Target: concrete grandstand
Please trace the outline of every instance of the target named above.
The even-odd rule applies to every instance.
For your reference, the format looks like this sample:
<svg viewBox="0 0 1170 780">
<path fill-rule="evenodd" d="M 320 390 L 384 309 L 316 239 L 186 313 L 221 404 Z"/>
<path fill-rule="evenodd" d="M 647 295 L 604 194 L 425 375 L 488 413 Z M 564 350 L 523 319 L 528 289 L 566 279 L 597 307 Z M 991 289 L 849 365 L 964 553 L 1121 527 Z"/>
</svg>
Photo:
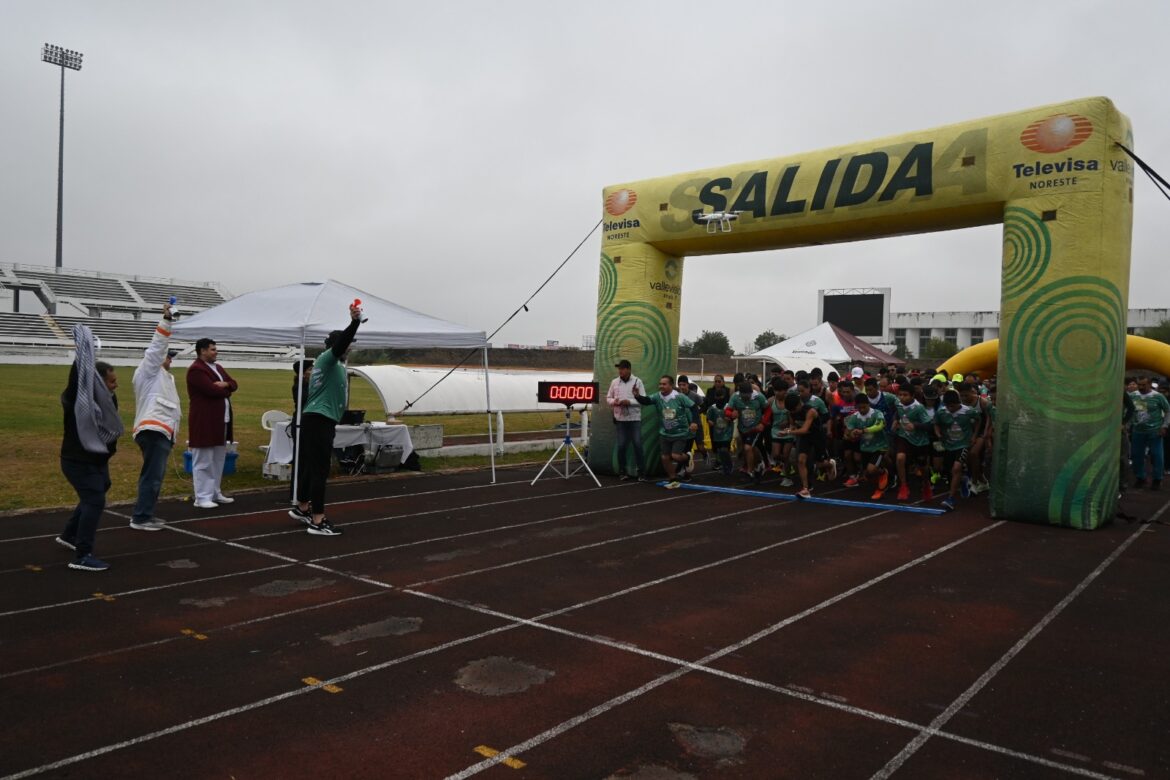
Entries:
<svg viewBox="0 0 1170 780">
<path fill-rule="evenodd" d="M 0 360 L 8 362 L 64 362 L 71 360 L 73 344 L 71 332 L 72 324 L 87 324 L 103 342 L 103 354 L 113 359 L 140 357 L 153 333 L 162 304 L 172 295 L 178 298 L 181 313 L 191 314 L 213 307 L 233 297 L 220 285 L 216 283 L 18 264 L 0 263 Z M 220 343 L 220 353 L 237 363 L 284 363 L 295 357 L 298 349 L 291 345 L 249 345 Z"/>
</svg>

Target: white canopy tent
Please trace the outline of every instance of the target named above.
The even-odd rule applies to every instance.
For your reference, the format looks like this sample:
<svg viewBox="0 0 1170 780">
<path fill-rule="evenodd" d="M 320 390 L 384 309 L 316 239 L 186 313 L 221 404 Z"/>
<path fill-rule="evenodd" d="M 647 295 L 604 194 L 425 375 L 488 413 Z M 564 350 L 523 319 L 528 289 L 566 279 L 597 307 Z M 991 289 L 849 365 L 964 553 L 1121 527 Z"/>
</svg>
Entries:
<svg viewBox="0 0 1170 780">
<path fill-rule="evenodd" d="M 483 387 L 487 409 L 489 441 L 493 442 L 486 333 L 414 311 L 334 280 L 322 282 L 303 282 L 244 294 L 203 312 L 178 320 L 171 331 L 176 337 L 194 340 L 204 337 L 244 344 L 266 344 L 277 343 L 300 344 L 300 357 L 304 357 L 306 345 L 322 345 L 331 331 L 345 328 L 349 321 L 349 306 L 360 299 L 364 321 L 355 340 L 356 348 L 372 347 L 395 348 L 433 347 L 481 349 L 483 358 Z M 491 462 L 492 483 L 495 478 L 494 447 Z M 301 430 L 297 425 L 297 449 Z"/>
<path fill-rule="evenodd" d="M 792 337 L 753 354 L 749 357 L 773 360 L 789 367 L 784 361 L 794 359 L 815 360 L 838 365 L 856 363 L 888 365 L 905 363 L 901 360 L 878 349 L 827 321 Z M 828 370 L 821 368 L 827 374 Z"/>
<path fill-rule="evenodd" d="M 484 411 L 502 412 L 563 411 L 563 403 L 537 403 L 537 382 L 542 381 L 593 381 L 593 372 L 557 372 L 526 370 L 497 370 L 490 371 L 492 394 L 492 408 Z M 362 377 L 374 387 L 388 414 L 404 408 L 407 402 L 418 397 L 447 373 L 447 369 L 390 365 L 352 366 L 348 373 Z M 488 377 L 481 371 L 460 368 L 409 409 L 412 413 L 435 415 L 481 412 Z"/>
</svg>

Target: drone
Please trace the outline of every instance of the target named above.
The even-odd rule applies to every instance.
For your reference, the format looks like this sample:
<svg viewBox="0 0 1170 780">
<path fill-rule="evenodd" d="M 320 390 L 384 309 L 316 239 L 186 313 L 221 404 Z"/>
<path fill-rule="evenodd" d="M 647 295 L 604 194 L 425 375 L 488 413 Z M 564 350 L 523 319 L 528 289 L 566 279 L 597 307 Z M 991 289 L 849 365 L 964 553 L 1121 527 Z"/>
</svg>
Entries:
<svg viewBox="0 0 1170 780">
<path fill-rule="evenodd" d="M 694 218 L 697 222 L 706 224 L 707 229 L 707 233 L 712 234 L 719 232 L 730 232 L 732 221 L 737 220 L 743 211 L 716 211 L 709 213 L 695 213 Z"/>
</svg>

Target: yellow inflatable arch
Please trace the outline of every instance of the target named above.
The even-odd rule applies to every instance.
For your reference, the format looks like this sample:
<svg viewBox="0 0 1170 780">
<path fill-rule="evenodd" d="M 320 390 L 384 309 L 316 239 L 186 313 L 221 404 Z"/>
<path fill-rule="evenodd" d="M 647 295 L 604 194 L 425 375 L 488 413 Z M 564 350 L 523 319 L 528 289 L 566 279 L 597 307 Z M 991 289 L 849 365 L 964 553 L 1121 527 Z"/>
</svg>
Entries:
<svg viewBox="0 0 1170 780">
<path fill-rule="evenodd" d="M 1152 371 L 1170 378 L 1170 344 L 1134 335 L 1127 335 L 1125 369 L 1140 369 Z M 983 378 L 998 373 L 999 340 L 990 340 L 965 349 L 950 358 L 938 368 L 950 374 L 978 372 Z"/>
<path fill-rule="evenodd" d="M 1001 265 L 1001 341 L 998 357 L 998 420 L 991 505 L 995 517 L 1092 528 L 1112 519 L 1116 494 L 1121 410 L 1116 391 L 1124 375 L 1134 168 L 1117 143 L 1133 148 L 1130 121 L 1106 98 L 1096 97 L 782 158 L 730 165 L 673 176 L 605 187 L 594 376 L 605 387 L 616 374 L 615 362 L 627 358 L 650 388 L 661 374 L 675 374 L 685 257 L 803 246 L 1000 223 L 1004 225 Z M 590 466 L 611 473 L 633 464 L 618 464 L 611 416 L 599 415 L 591 438 Z M 767 306 L 768 292 L 797 277 L 780 266 L 774 279 L 743 279 L 744 297 Z M 644 471 L 658 464 L 657 414 L 643 413 Z M 940 284 L 961 284 L 969 271 L 940 258 L 934 270 Z M 731 317 L 740 301 L 726 302 Z"/>
</svg>

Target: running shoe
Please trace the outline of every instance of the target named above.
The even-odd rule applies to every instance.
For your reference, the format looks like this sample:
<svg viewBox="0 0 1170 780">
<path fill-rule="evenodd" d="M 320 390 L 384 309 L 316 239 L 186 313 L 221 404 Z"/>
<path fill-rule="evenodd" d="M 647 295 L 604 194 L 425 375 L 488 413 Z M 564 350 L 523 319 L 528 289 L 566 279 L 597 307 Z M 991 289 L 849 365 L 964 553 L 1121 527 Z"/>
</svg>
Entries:
<svg viewBox="0 0 1170 780">
<path fill-rule="evenodd" d="M 930 483 L 935 486 L 940 480 L 942 475 L 938 472 L 932 469 L 930 473 Z"/>
<path fill-rule="evenodd" d="M 795 494 L 799 499 L 806 499 L 811 498 L 812 495 L 810 490 L 807 488 L 803 488 Z"/>
<path fill-rule="evenodd" d="M 780 483 L 781 487 L 785 487 L 786 488 L 795 486 L 793 480 L 787 477 L 783 477 Z"/>
<path fill-rule="evenodd" d="M 688 469 L 684 469 L 676 474 L 676 480 L 681 481 L 689 481 L 691 478 L 691 474 Z"/>
<path fill-rule="evenodd" d="M 72 551 L 76 551 L 76 547 L 75 543 L 68 540 L 61 536 L 55 537 L 55 542 L 64 547 Z"/>
<path fill-rule="evenodd" d="M 828 480 L 832 481 L 836 480 L 838 474 L 837 463 L 836 459 L 830 459 L 828 469 Z"/>
<path fill-rule="evenodd" d="M 624 482 L 630 481 L 635 478 L 626 473 L 622 473 L 619 477 L 619 481 Z"/>
<path fill-rule="evenodd" d="M 878 487 L 871 495 L 871 500 L 880 500 L 883 496 L 884 490 Z"/>
<path fill-rule="evenodd" d="M 843 486 L 850 488 L 859 486 L 859 481 L 857 475 L 852 475 L 847 478 Z"/>
<path fill-rule="evenodd" d="M 109 564 L 91 555 L 87 555 L 68 564 L 68 568 L 78 570 L 97 572 L 105 571 L 111 568 Z"/>
<path fill-rule="evenodd" d="M 310 511 L 302 510 L 297 506 L 295 505 L 289 509 L 288 513 L 291 518 L 298 520 L 307 525 L 312 522 L 312 515 Z"/>
<path fill-rule="evenodd" d="M 960 484 L 960 493 L 963 498 L 968 498 L 971 494 L 971 482 L 968 477 L 964 476 Z"/>
<path fill-rule="evenodd" d="M 784 467 L 778 464 L 773 466 L 772 466 L 770 470 L 772 473 L 781 474 L 784 472 Z"/>
<path fill-rule="evenodd" d="M 905 501 L 909 500 L 910 496 L 910 491 L 908 485 L 904 484 L 898 489 L 896 497 L 898 501 Z"/>
<path fill-rule="evenodd" d="M 664 487 L 669 490 L 677 489 L 681 487 L 681 483 L 677 481 L 670 481 L 665 484 Z"/>
<path fill-rule="evenodd" d="M 948 512 L 956 510 L 954 499 L 949 496 L 941 502 L 941 507 Z"/>
<path fill-rule="evenodd" d="M 884 491 L 889 486 L 890 478 L 888 470 L 883 470 L 878 478 L 877 487 L 878 495 L 875 497 L 880 497 L 880 493 Z"/>
<path fill-rule="evenodd" d="M 136 530 L 149 531 L 157 531 L 162 530 L 164 526 L 163 522 L 153 518 L 143 521 L 139 521 L 133 520 L 129 523 L 129 527 Z"/>
<path fill-rule="evenodd" d="M 327 518 L 322 518 L 321 523 L 314 523 L 310 522 L 306 529 L 309 534 L 327 536 L 337 536 L 342 534 L 341 530 L 334 527 Z"/>
<path fill-rule="evenodd" d="M 635 476 L 634 480 L 640 483 L 649 481 L 645 475 L 639 473 Z"/>
<path fill-rule="evenodd" d="M 222 493 L 217 493 L 213 500 L 218 504 L 227 504 L 234 503 L 235 499 L 226 495 Z"/>
</svg>

